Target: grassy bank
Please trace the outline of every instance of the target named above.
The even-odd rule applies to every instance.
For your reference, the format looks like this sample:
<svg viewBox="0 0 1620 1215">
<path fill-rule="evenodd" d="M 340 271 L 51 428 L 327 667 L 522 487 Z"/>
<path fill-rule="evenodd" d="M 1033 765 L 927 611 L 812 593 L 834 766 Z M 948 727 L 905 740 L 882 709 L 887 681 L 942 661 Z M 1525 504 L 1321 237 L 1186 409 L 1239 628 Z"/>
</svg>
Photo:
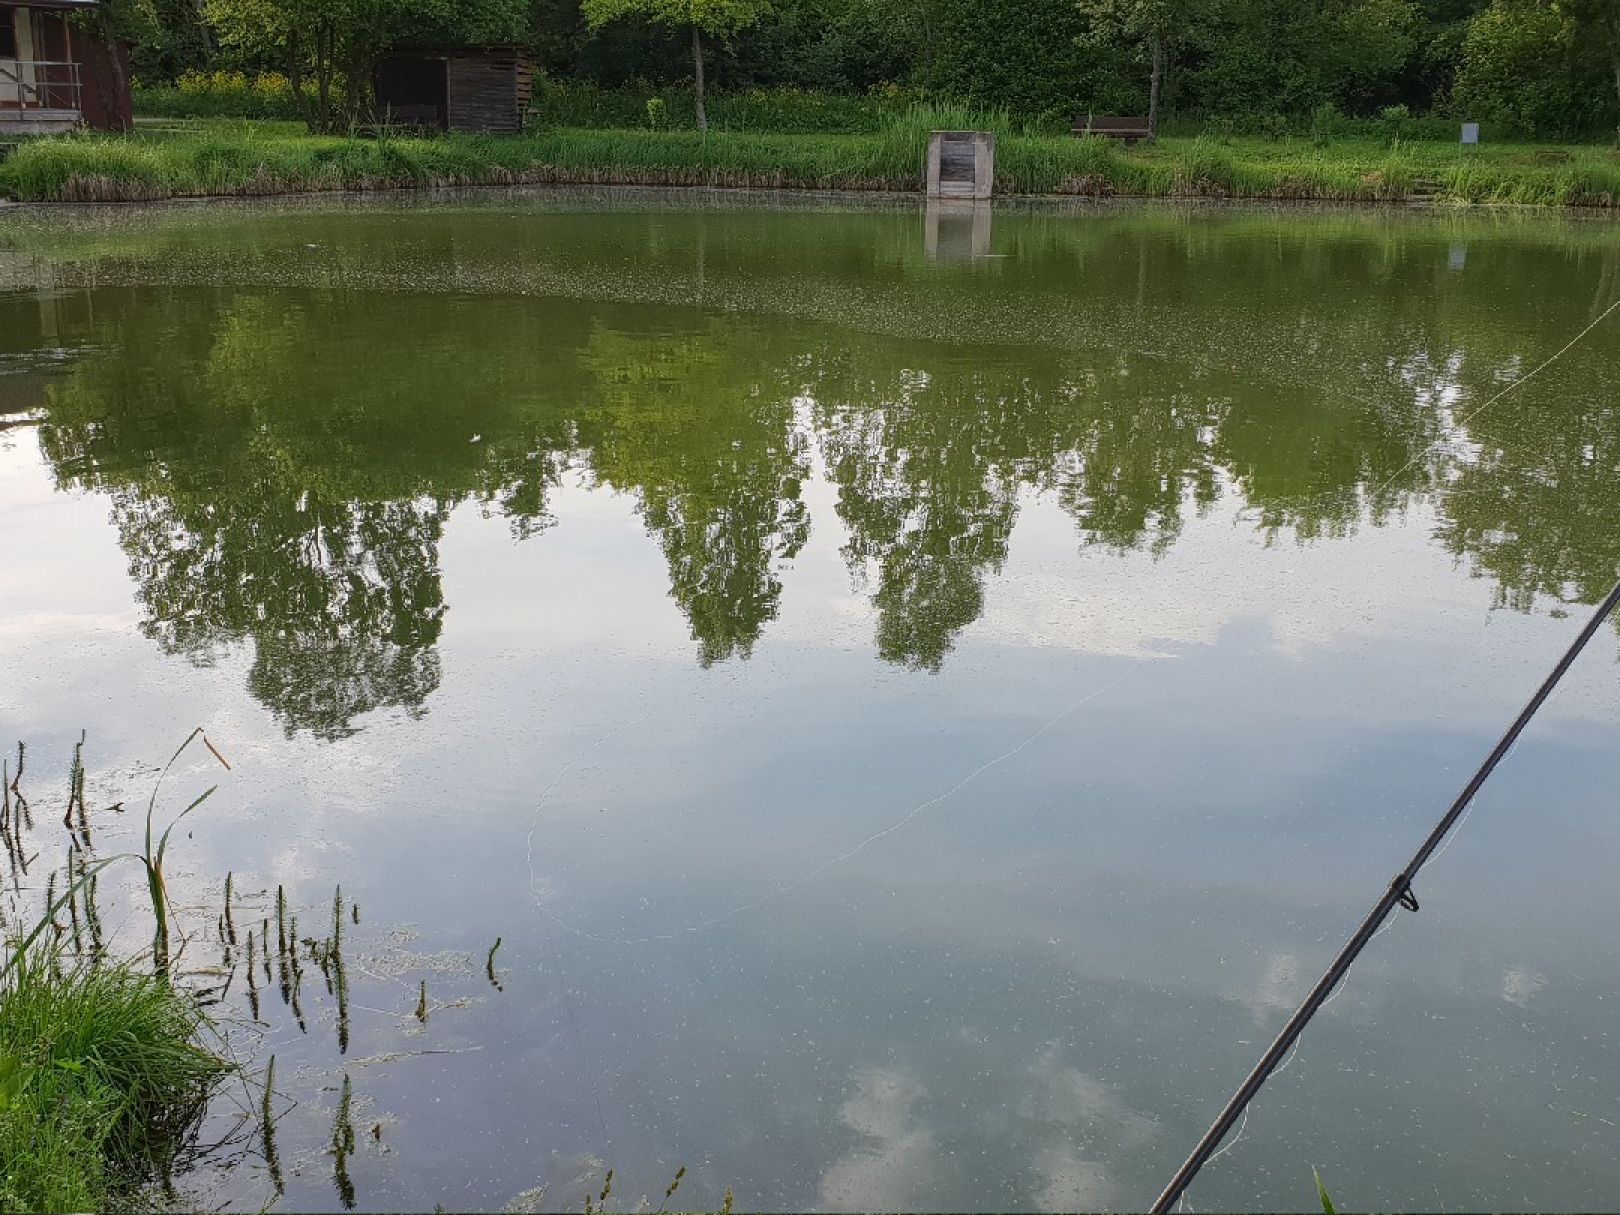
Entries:
<svg viewBox="0 0 1620 1215">
<path fill-rule="evenodd" d="M 194 1042 L 203 1020 L 194 1000 L 155 975 L 140 973 L 130 966 L 67 960 L 52 948 L 25 951 L 0 986 L 0 1209 L 11 1211 L 100 1211 L 134 1196 L 165 1171 L 203 1111 L 208 1092 L 224 1066 Z"/>
<path fill-rule="evenodd" d="M 519 137 L 343 138 L 305 136 L 289 124 L 199 123 L 123 136 L 83 136 L 27 141 L 0 167 L 0 194 L 21 201 L 106 202 L 430 186 L 560 183 L 918 191 L 926 133 L 932 127 L 966 125 L 962 115 L 920 107 L 874 133 L 841 135 L 560 128 L 532 132 Z M 1024 135 L 1008 129 L 998 137 L 997 190 L 1012 194 L 1390 201 L 1428 192 L 1445 201 L 1613 207 L 1620 202 L 1620 158 L 1605 148 L 1504 145 L 1467 150 L 1439 142 L 1278 140 L 1199 137 L 1128 149 L 1101 139 Z"/>
<path fill-rule="evenodd" d="M 145 850 L 92 861 L 94 844 L 83 792 L 82 741 L 70 769 L 66 822 L 71 840 L 65 867 L 23 880 L 39 854 L 28 834 L 41 828 L 20 786 L 27 754 L 19 743 L 14 780 L 9 763 L 0 761 L 0 833 L 14 887 L 0 892 L 12 914 L 0 920 L 0 1210 L 38 1212 L 103 1210 L 147 1205 L 152 1186 L 167 1180 L 203 1115 L 212 1090 L 229 1066 L 198 1042 L 206 1023 L 198 997 L 173 978 L 170 968 L 170 911 L 163 864 L 174 825 L 209 797 L 205 794 L 154 835 L 155 789 L 147 809 Z M 108 957 L 96 895 L 101 873 L 116 864 L 142 868 L 155 922 L 151 948 L 121 961 Z M 38 904 L 35 918 L 20 918 L 18 909 Z"/>
</svg>

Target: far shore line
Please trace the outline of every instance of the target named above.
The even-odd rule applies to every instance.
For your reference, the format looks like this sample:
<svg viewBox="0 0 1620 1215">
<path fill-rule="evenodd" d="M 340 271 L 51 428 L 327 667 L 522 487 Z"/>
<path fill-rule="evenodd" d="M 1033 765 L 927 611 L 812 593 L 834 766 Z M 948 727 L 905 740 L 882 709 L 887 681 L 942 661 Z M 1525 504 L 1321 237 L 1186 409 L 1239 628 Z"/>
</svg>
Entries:
<svg viewBox="0 0 1620 1215">
<path fill-rule="evenodd" d="M 104 204 L 526 186 L 788 191 L 921 197 L 925 193 L 921 164 L 926 131 L 897 130 L 877 136 L 553 128 L 513 136 L 319 137 L 243 126 L 202 126 L 162 135 L 78 135 L 24 139 L 0 166 L 0 197 L 20 204 Z M 1257 140 L 1166 139 L 1153 146 L 1126 148 L 1102 139 L 1007 135 L 996 151 L 996 198 L 1343 203 L 1426 207 L 1523 206 L 1603 212 L 1620 208 L 1620 153 L 1593 146 L 1498 145 L 1475 155 L 1444 144 L 1266 142 Z"/>
<path fill-rule="evenodd" d="M 1295 193 L 1230 195 L 1196 192 L 1163 194 L 1102 192 L 1000 192 L 981 202 L 926 197 L 923 185 L 908 189 L 890 186 L 826 185 L 774 185 L 676 182 L 647 179 L 605 181 L 556 175 L 516 176 L 512 180 L 472 181 L 454 178 L 274 189 L 140 195 L 126 197 L 17 199 L 0 197 L 0 214 L 28 211 L 67 211 L 327 199 L 556 189 L 648 191 L 670 194 L 771 195 L 834 198 L 840 195 L 866 203 L 884 199 L 911 204 L 933 204 L 956 209 L 1012 203 L 1127 203 L 1220 206 L 1268 205 L 1284 209 L 1350 208 L 1362 211 L 1469 214 L 1495 212 L 1620 218 L 1620 205 L 1600 203 L 1470 202 L 1452 199 L 1314 197 Z"/>
</svg>

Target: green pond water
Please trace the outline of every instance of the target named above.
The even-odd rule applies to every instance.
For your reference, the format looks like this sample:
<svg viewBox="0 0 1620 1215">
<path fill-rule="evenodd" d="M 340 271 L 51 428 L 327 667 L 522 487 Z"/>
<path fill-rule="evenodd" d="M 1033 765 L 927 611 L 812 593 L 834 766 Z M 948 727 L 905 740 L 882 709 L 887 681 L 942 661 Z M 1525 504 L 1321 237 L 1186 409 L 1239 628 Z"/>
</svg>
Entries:
<svg viewBox="0 0 1620 1215">
<path fill-rule="evenodd" d="M 159 765 L 201 723 L 234 769 L 188 751 L 159 804 L 220 784 L 170 848 L 190 967 L 218 968 L 222 882 L 232 872 L 240 931 L 274 920 L 278 884 L 306 937 L 328 934 L 335 886 L 352 901 L 345 1015 L 307 955 L 297 1009 L 237 951 L 219 1012 L 252 1076 L 276 1055 L 274 1168 L 251 1082 L 222 1093 L 180 1188 L 193 1201 L 285 1210 L 579 1208 L 610 1165 L 620 1211 L 687 1171 L 674 1205 L 768 1209 L 1089 1209 L 1145 1206 L 1541 677 L 1620 569 L 1620 314 L 1494 403 L 1620 299 L 1620 234 L 1611 223 L 1529 215 L 1030 205 L 932 215 L 913 202 L 545 192 L 0 215 L 0 742 L 26 738 L 39 867 L 4 899 L 11 915 L 68 847 L 60 824 L 71 745 L 87 730 L 90 824 L 104 852 L 132 841 Z M 1189 1197 L 1197 1209 L 1312 1205 L 1314 1165 L 1344 1207 L 1609 1209 L 1620 1189 L 1620 636 L 1603 631 L 1417 887 L 1423 907 L 1378 939 Z M 138 945 L 140 900 L 112 889 L 102 918 Z"/>
</svg>

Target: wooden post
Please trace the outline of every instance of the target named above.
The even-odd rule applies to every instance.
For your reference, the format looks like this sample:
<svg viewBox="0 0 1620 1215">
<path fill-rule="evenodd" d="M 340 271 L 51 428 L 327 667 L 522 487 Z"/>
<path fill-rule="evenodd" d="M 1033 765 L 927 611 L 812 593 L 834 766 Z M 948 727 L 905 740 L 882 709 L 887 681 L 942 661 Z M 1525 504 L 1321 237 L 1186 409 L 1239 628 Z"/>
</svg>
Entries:
<svg viewBox="0 0 1620 1215">
<path fill-rule="evenodd" d="M 65 16 L 61 19 L 64 37 L 64 58 L 68 65 L 67 70 L 69 78 L 68 86 L 75 108 L 78 112 L 81 124 L 84 120 L 82 88 L 82 75 L 74 59 L 72 41 L 72 21 Z"/>
</svg>

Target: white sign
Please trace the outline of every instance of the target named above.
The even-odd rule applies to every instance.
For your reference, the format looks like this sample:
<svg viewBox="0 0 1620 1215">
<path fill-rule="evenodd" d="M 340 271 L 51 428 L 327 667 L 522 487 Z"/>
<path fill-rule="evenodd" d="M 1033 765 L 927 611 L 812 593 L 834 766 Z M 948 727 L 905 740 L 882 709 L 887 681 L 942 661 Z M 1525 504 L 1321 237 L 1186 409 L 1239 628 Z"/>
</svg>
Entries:
<svg viewBox="0 0 1620 1215">
<path fill-rule="evenodd" d="M 1478 145 L 1480 125 L 1476 122 L 1462 123 L 1461 134 L 1461 144 L 1466 145 Z"/>
</svg>

